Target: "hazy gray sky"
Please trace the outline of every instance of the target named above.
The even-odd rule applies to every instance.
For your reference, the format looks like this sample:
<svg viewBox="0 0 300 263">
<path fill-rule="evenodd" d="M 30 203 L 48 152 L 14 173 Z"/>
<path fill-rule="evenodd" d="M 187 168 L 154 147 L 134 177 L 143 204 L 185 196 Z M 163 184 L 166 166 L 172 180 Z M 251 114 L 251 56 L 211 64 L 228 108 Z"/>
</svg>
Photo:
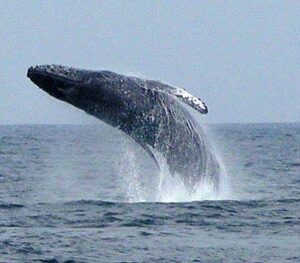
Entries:
<svg viewBox="0 0 300 263">
<path fill-rule="evenodd" d="M 34 86 L 26 77 L 27 67 L 39 64 L 60 64 L 90 69 L 107 69 L 126 74 L 133 74 L 147 78 L 159 80 L 185 88 L 205 101 L 209 108 L 209 114 L 201 119 L 205 122 L 269 122 L 300 121 L 300 1 L 135 1 L 1 1 L 0 2 L 0 52 L 0 123 L 83 123 L 92 119 L 73 107 L 51 97 Z"/>
</svg>

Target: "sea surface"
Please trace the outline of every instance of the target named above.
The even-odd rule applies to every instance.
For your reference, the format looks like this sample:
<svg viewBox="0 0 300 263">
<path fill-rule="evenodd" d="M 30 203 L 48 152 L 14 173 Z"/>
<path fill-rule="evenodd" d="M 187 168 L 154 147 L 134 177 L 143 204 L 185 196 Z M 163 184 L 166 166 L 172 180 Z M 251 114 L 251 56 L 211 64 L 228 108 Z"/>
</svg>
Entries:
<svg viewBox="0 0 300 263">
<path fill-rule="evenodd" d="M 117 130 L 100 123 L 99 125 L 38 125 L 0 126 L 0 262 L 215 262 L 300 262 L 300 123 L 282 124 L 247 124 L 205 125 L 205 130 L 223 167 L 222 182 L 218 191 L 212 185 L 204 182 L 192 193 L 186 188 L 179 177 L 171 177 L 166 166 L 159 172 L 146 153 L 129 138 Z"/>
</svg>

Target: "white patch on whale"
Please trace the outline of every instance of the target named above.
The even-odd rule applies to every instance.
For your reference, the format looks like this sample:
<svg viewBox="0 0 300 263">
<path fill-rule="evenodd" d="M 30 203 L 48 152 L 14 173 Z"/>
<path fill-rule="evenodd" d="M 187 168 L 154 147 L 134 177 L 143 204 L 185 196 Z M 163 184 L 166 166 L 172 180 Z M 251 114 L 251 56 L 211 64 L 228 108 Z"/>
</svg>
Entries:
<svg viewBox="0 0 300 263">
<path fill-rule="evenodd" d="M 189 105 L 194 108 L 200 111 L 201 112 L 207 112 L 207 107 L 201 99 L 194 96 L 185 90 L 181 88 L 176 87 L 174 88 L 174 92 L 173 94 L 181 99 Z"/>
</svg>

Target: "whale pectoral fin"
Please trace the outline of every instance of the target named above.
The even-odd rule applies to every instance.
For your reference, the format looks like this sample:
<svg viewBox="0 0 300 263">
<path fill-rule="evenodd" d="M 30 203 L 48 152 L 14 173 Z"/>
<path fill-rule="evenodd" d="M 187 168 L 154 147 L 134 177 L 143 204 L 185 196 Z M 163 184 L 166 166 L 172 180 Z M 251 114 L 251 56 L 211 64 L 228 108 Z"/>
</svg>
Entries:
<svg viewBox="0 0 300 263">
<path fill-rule="evenodd" d="M 136 141 L 148 154 L 155 163 L 159 170 L 160 170 L 160 167 L 157 160 L 156 159 L 154 155 L 147 144 L 144 142 L 143 142 L 136 140 Z"/>
<path fill-rule="evenodd" d="M 160 167 L 157 160 L 156 159 L 154 155 L 147 144 L 140 144 L 143 148 L 149 155 L 155 163 L 159 170 L 160 170 Z"/>
<path fill-rule="evenodd" d="M 185 90 L 181 88 L 173 88 L 171 94 L 172 94 L 178 98 L 183 102 L 190 106 L 199 112 L 203 114 L 207 114 L 208 110 L 207 106 L 205 104 L 201 99 L 194 96 Z"/>
</svg>

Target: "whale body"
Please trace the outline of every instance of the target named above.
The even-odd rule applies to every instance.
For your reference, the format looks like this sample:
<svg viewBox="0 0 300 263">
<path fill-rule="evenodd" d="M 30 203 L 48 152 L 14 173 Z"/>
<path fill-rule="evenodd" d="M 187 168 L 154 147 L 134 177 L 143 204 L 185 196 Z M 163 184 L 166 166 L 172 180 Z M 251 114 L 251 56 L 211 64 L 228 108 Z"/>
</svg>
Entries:
<svg viewBox="0 0 300 263">
<path fill-rule="evenodd" d="M 189 188 L 193 189 L 201 180 L 209 179 L 217 188 L 220 174 L 220 167 L 212 149 L 203 132 L 183 103 L 203 114 L 207 114 L 207 108 L 203 101 L 181 88 L 175 87 L 156 81 L 122 75 L 109 71 L 91 71 L 56 65 L 44 65 L 28 68 L 27 75 L 37 86 L 52 96 L 68 103 L 103 121 L 111 126 L 119 129 L 131 137 L 145 150 L 158 166 L 157 154 L 161 155 L 166 161 L 172 174 L 178 174 Z"/>
</svg>

